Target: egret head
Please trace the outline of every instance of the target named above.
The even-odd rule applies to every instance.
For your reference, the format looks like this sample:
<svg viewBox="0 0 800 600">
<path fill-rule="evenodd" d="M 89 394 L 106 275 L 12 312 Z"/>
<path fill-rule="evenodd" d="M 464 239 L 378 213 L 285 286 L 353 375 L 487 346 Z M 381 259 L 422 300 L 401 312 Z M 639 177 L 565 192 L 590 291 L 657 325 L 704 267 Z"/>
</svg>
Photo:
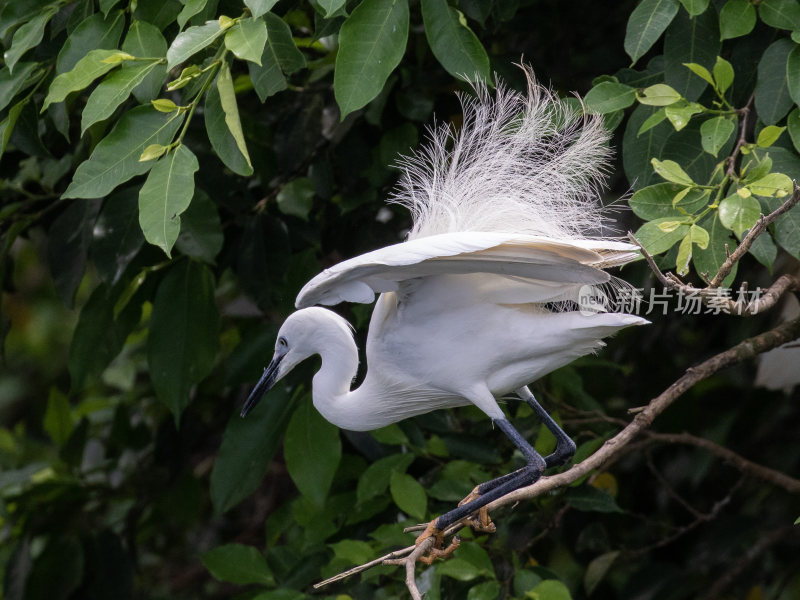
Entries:
<svg viewBox="0 0 800 600">
<path fill-rule="evenodd" d="M 272 359 L 244 404 L 241 413 L 242 417 L 246 416 L 272 387 L 298 364 L 307 358 L 319 352 L 326 347 L 326 342 L 331 336 L 338 337 L 343 329 L 352 340 L 347 322 L 341 317 L 329 310 L 317 307 L 309 307 L 297 311 L 288 317 L 279 330 Z"/>
</svg>

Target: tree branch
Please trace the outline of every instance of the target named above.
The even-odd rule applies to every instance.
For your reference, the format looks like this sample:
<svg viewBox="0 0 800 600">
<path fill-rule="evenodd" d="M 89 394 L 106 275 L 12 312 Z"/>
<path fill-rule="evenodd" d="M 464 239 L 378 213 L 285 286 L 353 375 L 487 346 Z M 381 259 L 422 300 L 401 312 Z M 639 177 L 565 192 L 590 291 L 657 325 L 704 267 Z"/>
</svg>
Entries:
<svg viewBox="0 0 800 600">
<path fill-rule="evenodd" d="M 781 296 L 788 291 L 800 291 L 800 278 L 794 275 L 783 274 L 767 289 L 747 303 L 742 299 L 738 300 L 720 295 L 719 286 L 730 273 L 735 265 L 748 251 L 757 237 L 761 235 L 771 223 L 797 205 L 800 200 L 800 188 L 795 184 L 793 194 L 779 207 L 768 215 L 762 215 L 744 238 L 740 244 L 725 260 L 706 288 L 698 288 L 683 282 L 672 273 L 664 274 L 644 247 L 630 232 L 627 238 L 638 247 L 659 282 L 666 288 L 678 291 L 687 296 L 699 297 L 703 303 L 707 305 L 713 302 L 716 307 L 727 313 L 742 316 L 750 316 L 769 309 L 776 305 Z M 740 289 L 741 293 L 747 291 L 747 285 L 745 282 Z"/>
</svg>

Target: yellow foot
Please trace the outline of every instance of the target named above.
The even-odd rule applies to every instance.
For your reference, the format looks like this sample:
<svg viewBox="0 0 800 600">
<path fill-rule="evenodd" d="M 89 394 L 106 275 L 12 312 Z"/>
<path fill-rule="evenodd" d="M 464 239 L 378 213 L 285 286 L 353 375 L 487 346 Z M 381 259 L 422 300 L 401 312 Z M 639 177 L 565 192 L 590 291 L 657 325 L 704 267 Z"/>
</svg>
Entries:
<svg viewBox="0 0 800 600">
<path fill-rule="evenodd" d="M 474 531 L 484 533 L 492 533 L 496 532 L 496 527 L 489 516 L 488 509 L 484 506 L 478 510 L 477 516 L 474 514 L 464 519 L 464 523 L 472 528 Z M 478 485 L 466 497 L 459 502 L 458 507 L 475 500 L 481 496 Z"/>
<path fill-rule="evenodd" d="M 428 525 L 421 535 L 416 539 L 415 544 L 417 546 L 430 537 L 434 537 L 434 544 L 426 555 L 420 556 L 418 560 L 427 565 L 431 565 L 436 558 L 445 558 L 454 552 L 461 542 L 459 536 L 454 536 L 451 542 L 446 548 L 442 548 L 444 537 L 443 531 L 436 527 L 436 520 L 432 520 Z"/>
</svg>

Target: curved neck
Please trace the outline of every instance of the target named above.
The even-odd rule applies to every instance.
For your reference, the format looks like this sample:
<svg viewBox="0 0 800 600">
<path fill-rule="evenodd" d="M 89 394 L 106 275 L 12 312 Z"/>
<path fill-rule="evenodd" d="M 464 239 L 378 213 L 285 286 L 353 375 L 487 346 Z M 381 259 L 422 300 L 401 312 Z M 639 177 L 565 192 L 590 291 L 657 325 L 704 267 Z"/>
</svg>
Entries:
<svg viewBox="0 0 800 600">
<path fill-rule="evenodd" d="M 348 428 L 346 415 L 342 413 L 343 405 L 347 404 L 346 398 L 350 393 L 350 386 L 357 373 L 358 363 L 358 353 L 356 345 L 352 337 L 345 331 L 338 328 L 326 332 L 322 336 L 319 353 L 322 359 L 322 364 L 320 369 L 313 378 L 313 404 L 326 419 L 336 425 L 344 428 Z"/>
</svg>

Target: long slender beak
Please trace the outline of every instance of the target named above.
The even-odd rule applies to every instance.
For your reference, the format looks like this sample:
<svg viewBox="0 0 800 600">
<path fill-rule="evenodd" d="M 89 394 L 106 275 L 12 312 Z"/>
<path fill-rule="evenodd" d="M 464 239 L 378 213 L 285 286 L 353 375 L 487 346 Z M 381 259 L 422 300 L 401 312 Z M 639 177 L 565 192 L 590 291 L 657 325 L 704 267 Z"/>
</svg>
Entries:
<svg viewBox="0 0 800 600">
<path fill-rule="evenodd" d="M 248 397 L 243 406 L 240 415 L 241 417 L 245 417 L 257 404 L 261 399 L 274 385 L 277 378 L 279 366 L 285 354 L 275 356 L 264 371 L 259 381 Z"/>
</svg>

